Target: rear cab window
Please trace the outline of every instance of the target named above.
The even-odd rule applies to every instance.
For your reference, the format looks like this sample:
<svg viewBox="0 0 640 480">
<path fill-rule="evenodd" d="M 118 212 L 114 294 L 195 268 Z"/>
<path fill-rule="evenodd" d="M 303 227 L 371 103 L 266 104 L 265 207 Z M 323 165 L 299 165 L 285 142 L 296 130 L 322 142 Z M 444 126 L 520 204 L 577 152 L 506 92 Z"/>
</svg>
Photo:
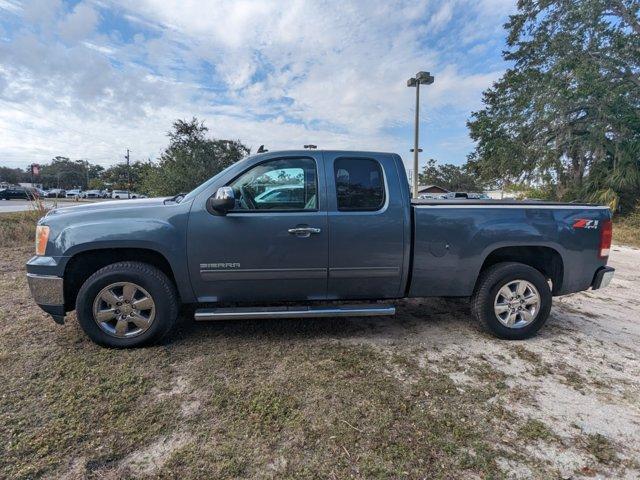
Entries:
<svg viewBox="0 0 640 480">
<path fill-rule="evenodd" d="M 337 202 L 337 210 L 342 211 L 378 211 L 384 206 L 386 198 L 385 185 L 382 167 L 378 161 L 367 158 L 339 158 L 334 161 L 334 168 Z"/>
</svg>

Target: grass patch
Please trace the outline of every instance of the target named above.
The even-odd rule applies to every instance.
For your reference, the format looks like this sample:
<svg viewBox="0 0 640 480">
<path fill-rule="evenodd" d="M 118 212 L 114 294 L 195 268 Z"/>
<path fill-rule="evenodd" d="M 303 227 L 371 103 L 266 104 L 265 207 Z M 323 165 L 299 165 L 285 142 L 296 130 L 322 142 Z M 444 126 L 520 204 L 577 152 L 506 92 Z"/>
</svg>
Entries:
<svg viewBox="0 0 640 480">
<path fill-rule="evenodd" d="M 637 207 L 635 210 L 627 215 L 620 217 L 614 217 L 613 239 L 615 243 L 620 244 L 628 245 L 640 248 L 640 207 Z"/>
<path fill-rule="evenodd" d="M 541 356 L 535 352 L 528 349 L 521 345 L 517 345 L 513 347 L 513 353 L 519 358 L 527 362 L 531 363 L 535 365 L 539 365 L 543 363 Z"/>
<path fill-rule="evenodd" d="M 518 431 L 518 436 L 523 439 L 530 440 L 542 440 L 547 441 L 551 440 L 555 438 L 555 434 L 542 422 L 536 419 L 529 419 Z"/>
<path fill-rule="evenodd" d="M 39 210 L 29 210 L 24 212 L 6 213 L 0 214 L 0 244 L 9 247 L 22 246 L 28 242 L 33 242 L 35 237 L 35 231 L 37 222 L 46 212 Z"/>
<path fill-rule="evenodd" d="M 597 459 L 599 463 L 610 464 L 614 463 L 619 460 L 615 448 L 609 439 L 601 434 L 598 433 L 586 435 L 583 441 L 585 449 Z"/>
</svg>

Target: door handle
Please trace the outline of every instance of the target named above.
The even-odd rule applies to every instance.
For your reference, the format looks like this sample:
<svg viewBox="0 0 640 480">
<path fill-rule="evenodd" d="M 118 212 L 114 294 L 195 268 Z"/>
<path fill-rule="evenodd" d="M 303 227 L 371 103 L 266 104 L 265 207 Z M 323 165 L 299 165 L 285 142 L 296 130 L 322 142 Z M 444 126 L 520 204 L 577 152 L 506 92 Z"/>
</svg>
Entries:
<svg viewBox="0 0 640 480">
<path fill-rule="evenodd" d="M 296 235 L 302 237 L 308 237 L 312 234 L 317 234 L 321 233 L 321 229 L 320 228 L 312 227 L 294 227 L 296 228 L 292 228 L 288 229 L 288 233 L 294 235 Z"/>
</svg>

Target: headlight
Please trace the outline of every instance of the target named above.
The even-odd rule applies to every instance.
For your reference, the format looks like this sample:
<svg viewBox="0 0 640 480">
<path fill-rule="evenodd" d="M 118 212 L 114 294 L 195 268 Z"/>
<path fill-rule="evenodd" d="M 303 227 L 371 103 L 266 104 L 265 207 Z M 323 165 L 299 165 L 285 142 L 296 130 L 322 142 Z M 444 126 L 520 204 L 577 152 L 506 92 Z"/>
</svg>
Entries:
<svg viewBox="0 0 640 480">
<path fill-rule="evenodd" d="M 44 255 L 46 250 L 46 246 L 48 241 L 50 230 L 49 226 L 39 225 L 36 228 L 35 244 L 36 250 L 36 255 L 40 255 L 40 256 Z"/>
</svg>

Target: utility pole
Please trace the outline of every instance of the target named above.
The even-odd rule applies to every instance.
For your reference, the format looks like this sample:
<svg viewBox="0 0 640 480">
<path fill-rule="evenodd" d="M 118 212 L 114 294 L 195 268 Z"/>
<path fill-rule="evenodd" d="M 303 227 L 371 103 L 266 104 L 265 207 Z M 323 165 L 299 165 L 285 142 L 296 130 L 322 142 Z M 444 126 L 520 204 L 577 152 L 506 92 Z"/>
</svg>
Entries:
<svg viewBox="0 0 640 480">
<path fill-rule="evenodd" d="M 127 195 L 128 198 L 131 198 L 131 185 L 130 164 L 130 153 L 128 148 L 127 152 L 125 157 L 127 162 L 127 184 L 128 188 Z"/>
</svg>

